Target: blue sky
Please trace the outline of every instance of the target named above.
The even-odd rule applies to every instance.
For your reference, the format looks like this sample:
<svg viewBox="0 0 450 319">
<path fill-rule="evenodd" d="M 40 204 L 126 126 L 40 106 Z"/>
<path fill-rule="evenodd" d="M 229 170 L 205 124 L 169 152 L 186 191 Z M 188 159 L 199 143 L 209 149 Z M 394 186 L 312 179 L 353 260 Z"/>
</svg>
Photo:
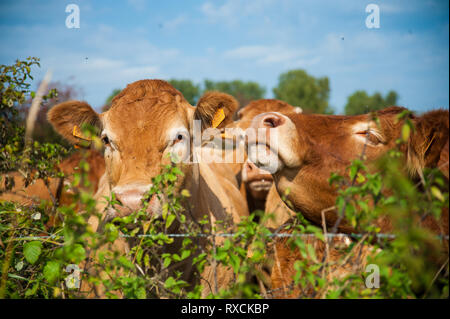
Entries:
<svg viewBox="0 0 450 319">
<path fill-rule="evenodd" d="M 28 1 L 15 0 L 0 2 L 0 64 L 10 64 L 17 58 L 36 56 L 41 59 L 41 69 L 35 69 L 36 79 L 41 79 L 47 69 L 53 70 L 53 79 L 74 84 L 84 91 L 82 98 L 98 109 L 114 88 L 122 88 L 133 81 L 148 78 L 187 78 L 199 83 L 206 78 L 214 80 L 230 80 L 237 79 L 257 81 L 267 89 L 266 97 L 273 97 L 272 88 L 277 85 L 279 75 L 287 70 L 301 68 L 315 76 L 328 76 L 330 80 L 330 105 L 340 114 L 349 95 L 359 89 L 386 94 L 391 88 L 399 93 L 399 104 L 420 112 L 439 107 L 449 108 L 449 2 L 445 0 L 378 1 L 374 0 L 313 0 L 309 1 L 289 0 L 252 0 L 144 1 L 140 0 L 116 1 L 86 1 L 82 0 Z M 67 14 L 64 9 L 70 2 L 80 6 L 80 29 L 68 29 L 65 25 Z M 367 14 L 365 8 L 370 2 L 380 6 L 380 29 L 368 29 L 365 24 Z"/>
</svg>

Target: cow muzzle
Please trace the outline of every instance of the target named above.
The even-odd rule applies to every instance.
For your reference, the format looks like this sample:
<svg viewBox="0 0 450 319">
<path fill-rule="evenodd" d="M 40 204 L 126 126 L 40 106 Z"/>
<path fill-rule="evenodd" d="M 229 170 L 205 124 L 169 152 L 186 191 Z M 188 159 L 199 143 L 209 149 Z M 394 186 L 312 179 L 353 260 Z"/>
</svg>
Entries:
<svg viewBox="0 0 450 319">
<path fill-rule="evenodd" d="M 257 167 L 255 164 L 250 161 L 246 161 L 244 165 L 242 171 L 242 178 L 243 182 L 247 183 L 249 189 L 252 194 L 252 196 L 258 199 L 264 200 L 269 190 L 272 185 L 273 181 L 272 175 L 267 171 Z"/>
<path fill-rule="evenodd" d="M 288 154 L 289 160 L 292 152 L 291 148 L 297 144 L 287 143 L 285 140 L 293 141 L 292 134 L 296 133 L 294 124 L 286 116 L 276 112 L 270 112 L 257 115 L 253 119 L 250 128 L 252 130 L 247 130 L 246 142 L 249 158 L 254 164 L 260 168 L 268 171 L 273 174 L 279 171 L 283 168 L 286 159 L 284 155 Z"/>
<path fill-rule="evenodd" d="M 150 189 L 151 185 L 141 185 L 143 186 L 121 187 L 117 187 L 113 188 L 112 192 L 114 192 L 116 196 L 116 199 L 119 203 L 115 205 L 111 208 L 111 212 L 114 217 L 124 217 L 129 215 L 134 212 L 140 210 L 144 205 L 143 199 L 146 192 Z M 146 213 L 150 216 L 160 216 L 162 211 L 160 200 L 155 193 L 149 200 L 148 205 L 146 209 Z"/>
</svg>

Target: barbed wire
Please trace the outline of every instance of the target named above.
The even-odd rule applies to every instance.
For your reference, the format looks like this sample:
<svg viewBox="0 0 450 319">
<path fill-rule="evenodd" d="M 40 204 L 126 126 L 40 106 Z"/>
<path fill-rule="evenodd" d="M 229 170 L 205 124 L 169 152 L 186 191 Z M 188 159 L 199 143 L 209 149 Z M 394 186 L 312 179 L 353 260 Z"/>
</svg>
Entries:
<svg viewBox="0 0 450 319">
<path fill-rule="evenodd" d="M 164 234 L 166 233 L 160 233 L 156 234 L 142 234 L 134 235 L 120 234 L 119 237 L 124 238 L 155 238 L 164 235 L 171 238 L 192 238 L 201 237 L 205 238 L 212 237 L 227 237 L 244 236 L 244 234 L 234 233 L 195 233 L 197 234 L 182 233 L 178 234 L 174 233 Z M 313 233 L 302 234 L 282 233 L 271 233 L 269 234 L 263 234 L 264 237 L 271 237 L 269 238 L 277 237 L 281 238 L 300 237 L 317 237 L 317 235 Z M 14 239 L 27 240 L 52 239 L 62 239 L 65 237 L 54 234 L 49 235 L 35 236 L 18 236 Z M 328 233 L 326 234 L 321 234 L 325 237 L 330 238 L 336 238 L 340 237 L 343 238 L 347 237 L 358 239 L 362 238 L 366 234 L 356 234 L 334 233 Z M 378 239 L 396 239 L 397 235 L 393 234 L 379 233 L 377 234 L 373 234 L 372 236 Z M 449 240 L 449 235 L 435 235 L 434 237 L 441 240 Z"/>
</svg>

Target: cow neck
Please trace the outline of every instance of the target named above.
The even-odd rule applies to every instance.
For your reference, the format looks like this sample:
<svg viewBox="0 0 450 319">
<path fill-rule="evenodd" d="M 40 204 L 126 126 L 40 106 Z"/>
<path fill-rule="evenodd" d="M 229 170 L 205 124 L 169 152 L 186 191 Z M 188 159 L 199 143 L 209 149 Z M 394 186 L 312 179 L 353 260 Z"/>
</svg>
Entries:
<svg viewBox="0 0 450 319">
<path fill-rule="evenodd" d="M 193 209 L 194 218 L 201 219 L 204 215 L 208 215 L 212 225 L 218 220 L 236 220 L 236 213 L 232 203 L 220 183 L 219 177 L 212 170 L 208 163 L 202 161 L 200 152 L 197 148 L 193 148 L 195 153 L 196 151 L 197 161 L 191 165 L 190 169 L 191 177 L 186 185 L 191 194 L 190 201 L 189 203 Z"/>
</svg>

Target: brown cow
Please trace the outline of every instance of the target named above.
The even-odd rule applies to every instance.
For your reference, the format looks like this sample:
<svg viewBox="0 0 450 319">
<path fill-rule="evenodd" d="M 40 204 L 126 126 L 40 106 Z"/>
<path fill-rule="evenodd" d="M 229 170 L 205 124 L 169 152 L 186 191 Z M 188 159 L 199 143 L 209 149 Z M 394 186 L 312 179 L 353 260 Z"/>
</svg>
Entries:
<svg viewBox="0 0 450 319">
<path fill-rule="evenodd" d="M 317 276 L 321 270 L 323 276 L 326 280 L 328 286 L 316 291 L 317 287 L 313 287 L 310 283 L 305 287 L 298 285 L 294 285 L 294 278 L 297 272 L 294 266 L 295 261 L 305 259 L 298 249 L 290 247 L 288 238 L 280 238 L 275 240 L 271 253 L 274 259 L 271 271 L 271 288 L 269 297 L 278 298 L 323 298 L 330 289 L 337 288 L 332 284 L 335 279 L 342 280 L 350 275 L 360 273 L 364 270 L 367 264 L 367 258 L 374 250 L 373 246 L 362 242 L 357 243 L 351 250 L 349 248 L 352 241 L 348 235 L 342 235 L 328 239 L 328 252 L 327 245 L 323 242 L 312 235 L 303 239 L 304 245 L 312 245 L 316 260 L 308 256 L 307 264 L 309 267 L 313 266 L 318 262 L 323 262 L 329 267 L 324 267 L 314 272 Z M 280 233 L 292 233 L 289 231 L 283 231 Z"/>
<path fill-rule="evenodd" d="M 78 151 L 62 161 L 56 168 L 66 175 L 62 178 L 50 178 L 47 187 L 42 179 L 38 179 L 25 188 L 25 179 L 22 174 L 15 172 L 4 174 L 14 178 L 15 187 L 11 190 L 3 193 L 0 197 L 3 200 L 13 201 L 27 206 L 35 204 L 39 204 L 42 199 L 50 202 L 56 199 L 60 205 L 66 205 L 72 202 L 72 191 L 63 186 L 69 186 L 73 179 L 73 174 L 77 172 L 79 164 L 83 158 L 89 166 L 88 180 L 92 184 L 88 187 L 80 185 L 82 189 L 96 193 L 98 189 L 100 177 L 104 174 L 105 168 L 104 160 L 102 154 L 95 150 L 87 150 L 88 153 L 84 159 L 83 151 Z M 1 189 L 6 189 L 6 185 L 1 185 Z M 6 181 L 2 180 L 3 184 Z"/>
<path fill-rule="evenodd" d="M 197 146 L 193 144 L 194 135 L 202 132 L 213 125 L 218 112 L 222 112 L 223 118 L 215 126 L 220 129 L 227 125 L 238 106 L 236 100 L 229 95 L 217 92 L 205 93 L 199 101 L 196 107 L 191 106 L 179 91 L 163 80 L 141 80 L 129 85 L 113 99 L 111 109 L 98 115 L 87 103 L 75 101 L 66 102 L 56 106 L 49 111 L 48 116 L 49 121 L 60 134 L 73 143 L 78 143 L 77 138 L 73 136 L 73 127 L 88 123 L 97 127 L 105 147 L 106 171 L 104 181 L 95 197 L 99 199 L 114 192 L 124 207 L 116 211 L 109 209 L 103 212 L 104 216 L 126 215 L 140 207 L 143 194 L 150 188 L 150 180 L 161 172 L 161 165 L 169 164 L 172 159 L 185 175 L 177 179 L 177 192 L 187 188 L 191 195 L 185 208 L 191 213 L 187 218 L 198 220 L 207 215 L 212 225 L 219 220 L 231 220 L 238 223 L 242 214 L 247 213 L 246 209 L 239 209 L 244 201 L 240 196 L 239 190 L 231 187 L 225 188 L 221 186 L 222 179 L 205 162 L 188 161 L 198 155 Z M 191 262 L 191 258 L 177 269 L 183 273 L 183 279 L 192 284 L 199 281 Z M 165 199 L 154 196 L 151 200 L 147 214 L 157 216 L 161 214 L 161 207 Z M 231 279 L 226 270 L 220 270 L 218 281 L 218 288 L 226 286 Z M 207 268 L 202 277 L 209 281 L 213 287 L 213 271 Z M 98 221 L 93 217 L 90 222 L 96 230 Z M 127 251 L 127 244 L 122 241 L 118 244 Z M 174 246 L 179 246 L 181 241 L 175 240 Z M 168 155 L 175 154 L 180 161 Z M 101 290 L 98 295 L 103 296 Z M 199 123 L 199 127 L 194 126 Z"/>
<path fill-rule="evenodd" d="M 258 165 L 272 161 L 277 167 L 274 178 L 278 192 L 283 193 L 289 188 L 291 192 L 287 197 L 297 211 L 301 211 L 305 217 L 317 225 L 321 224 L 321 212 L 324 212 L 328 227 L 333 227 L 337 219 L 336 212 L 331 208 L 334 204 L 337 192 L 327 183 L 331 172 L 338 172 L 343 174 L 352 159 L 360 157 L 363 150 L 368 164 L 394 148 L 403 123 L 395 119 L 404 109 L 396 106 L 377 112 L 381 126 L 377 126 L 369 115 L 353 116 L 330 116 L 318 115 L 267 113 L 255 118 L 252 125 L 256 128 L 267 128 L 279 134 L 270 140 L 270 136 L 266 136 L 264 151 L 256 154 L 255 147 L 250 152 L 250 156 Z M 416 127 L 416 132 L 412 134 L 407 145 L 403 150 L 407 155 L 406 167 L 412 178 L 417 178 L 425 167 L 439 167 L 448 178 L 448 111 L 432 111 L 420 117 L 410 116 Z M 271 276 L 273 289 L 278 292 L 274 297 L 289 297 L 314 296 L 311 291 L 303 291 L 298 287 L 292 287 L 292 279 L 295 273 L 294 262 L 302 258 L 297 250 L 292 251 L 286 244 L 286 239 L 277 239 L 274 246 L 275 261 Z M 348 263 L 332 268 L 327 279 L 338 278 L 362 269 L 366 262 L 365 258 L 372 248 L 364 245 L 365 250 L 361 252 L 359 260 L 350 259 Z M 421 224 L 437 233 L 448 235 L 448 209 L 444 209 L 440 222 L 427 216 Z M 317 256 L 323 256 L 325 244 L 315 239 L 308 238 L 305 242 L 313 245 Z M 344 251 L 332 246 L 328 259 L 336 262 L 343 258 Z M 344 219 L 337 229 L 342 232 L 355 232 Z M 382 219 L 380 224 L 382 232 L 388 232 L 390 228 L 389 220 Z M 249 145 L 259 141 L 250 137 Z M 340 243 L 343 239 L 335 238 L 336 243 Z"/>
<path fill-rule="evenodd" d="M 253 212 L 256 210 L 264 211 L 269 218 L 263 219 L 264 226 L 270 229 L 276 229 L 284 223 L 291 217 L 296 215 L 280 198 L 273 184 L 272 175 L 267 171 L 259 168 L 245 157 L 247 156 L 244 143 L 244 139 L 239 139 L 234 136 L 230 136 L 225 132 L 224 137 L 232 141 L 233 149 L 234 152 L 242 152 L 244 163 L 238 161 L 228 164 L 234 171 L 240 183 L 240 188 L 242 196 L 246 198 L 249 212 Z M 252 120 L 256 115 L 267 112 L 272 111 L 283 113 L 289 113 L 293 112 L 298 113 L 302 112 L 301 107 L 295 107 L 282 101 L 274 99 L 262 99 L 253 101 L 247 105 L 238 112 L 238 120 L 226 127 L 229 128 L 238 128 L 243 132 L 249 128 Z M 268 265 L 260 265 L 259 273 L 261 274 L 260 280 L 254 277 L 248 279 L 252 281 L 257 280 L 258 284 L 263 284 L 267 289 L 271 288 L 269 267 L 274 256 L 268 256 L 267 261 Z M 249 256 L 253 252 L 249 250 Z M 235 158 L 239 157 L 235 154 Z"/>
<path fill-rule="evenodd" d="M 272 177 L 269 171 L 258 168 L 251 161 L 247 160 L 241 165 L 239 165 L 235 171 L 238 171 L 240 183 L 241 192 L 247 200 L 248 207 L 250 212 L 257 210 L 266 210 L 266 200 L 272 185 Z M 302 111 L 300 107 L 295 107 L 282 101 L 274 99 L 262 99 L 253 101 L 238 111 L 238 120 L 226 128 L 238 128 L 244 131 L 249 128 L 252 120 L 256 115 L 267 112 L 292 113 L 290 112 L 301 113 Z M 286 207 L 275 196 L 271 198 L 271 204 L 270 209 L 275 208 L 278 204 L 279 213 L 284 215 L 282 210 Z M 269 221 L 271 227 L 274 227 L 273 220 Z M 244 144 L 242 143 L 236 147 L 244 148 Z M 279 227 L 285 220 L 278 225 Z"/>
<path fill-rule="evenodd" d="M 293 204 L 296 211 L 301 211 L 306 218 L 317 225 L 321 225 L 321 211 L 335 205 L 336 189 L 329 184 L 328 180 L 332 172 L 344 174 L 346 168 L 353 159 L 359 158 L 364 150 L 364 156 L 369 164 L 383 155 L 389 150 L 394 148 L 401 133 L 402 121 L 397 121 L 397 116 L 406 109 L 398 107 L 392 107 L 376 112 L 381 126 L 376 124 L 369 114 L 354 116 L 341 116 L 306 114 L 290 114 L 270 113 L 262 114 L 254 118 L 252 126 L 256 128 L 268 128 L 267 132 L 271 132 L 279 138 L 267 138 L 268 142 L 263 141 L 256 147 L 257 139 L 249 140 L 251 160 L 260 165 L 270 162 L 277 168 L 273 176 L 278 192 L 283 194 L 287 189 L 291 189 L 287 199 Z M 412 178 L 418 178 L 425 167 L 436 167 L 439 161 L 445 163 L 441 156 L 448 142 L 448 111 L 439 110 L 429 112 L 420 117 L 410 116 L 416 128 L 416 132 L 411 134 L 407 147 L 403 150 L 407 155 L 406 167 Z M 327 226 L 332 228 L 338 218 L 335 210 L 327 210 L 326 215 Z M 355 231 L 344 219 L 337 229 L 342 232 L 351 233 Z M 389 223 L 382 223 L 383 231 L 389 231 Z M 435 231 L 440 232 L 440 226 L 434 223 L 432 227 Z M 448 177 L 448 166 L 441 165 L 444 172 Z M 448 215 L 443 217 L 442 223 L 448 225 Z M 267 152 L 257 152 L 257 147 L 264 147 Z M 448 235 L 448 226 L 443 231 Z M 425 223 L 430 222 L 425 218 Z"/>
</svg>

